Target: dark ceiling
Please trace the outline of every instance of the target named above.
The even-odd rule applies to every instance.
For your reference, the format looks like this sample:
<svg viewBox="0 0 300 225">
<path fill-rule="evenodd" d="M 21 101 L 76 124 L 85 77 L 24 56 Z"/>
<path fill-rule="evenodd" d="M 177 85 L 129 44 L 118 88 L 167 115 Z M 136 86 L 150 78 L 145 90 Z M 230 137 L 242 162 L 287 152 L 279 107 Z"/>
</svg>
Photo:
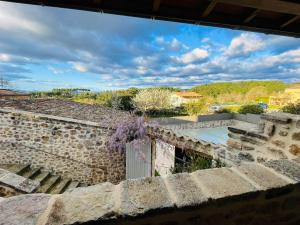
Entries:
<svg viewBox="0 0 300 225">
<path fill-rule="evenodd" d="M 189 23 L 194 24 L 198 24 L 236 29 L 245 30 L 291 36 L 300 37 L 300 0 L 8 0 L 8 2 L 15 2 L 75 9 L 108 13 L 114 14 L 140 17 Z"/>
</svg>

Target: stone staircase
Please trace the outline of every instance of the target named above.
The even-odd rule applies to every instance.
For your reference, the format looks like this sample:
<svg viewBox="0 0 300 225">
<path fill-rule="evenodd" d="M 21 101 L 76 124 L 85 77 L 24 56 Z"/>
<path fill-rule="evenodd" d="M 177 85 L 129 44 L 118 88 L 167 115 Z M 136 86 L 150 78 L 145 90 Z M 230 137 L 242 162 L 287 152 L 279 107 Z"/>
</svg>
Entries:
<svg viewBox="0 0 300 225">
<path fill-rule="evenodd" d="M 64 178 L 58 175 L 55 175 L 48 171 L 47 171 L 41 167 L 33 168 L 29 165 L 9 164 L 2 164 L 0 167 L 1 168 L 9 171 L 23 177 L 40 182 L 40 186 L 35 192 L 39 193 L 60 194 L 68 190 L 81 186 L 86 186 L 77 181 L 72 181 L 72 180 L 68 178 Z"/>
</svg>

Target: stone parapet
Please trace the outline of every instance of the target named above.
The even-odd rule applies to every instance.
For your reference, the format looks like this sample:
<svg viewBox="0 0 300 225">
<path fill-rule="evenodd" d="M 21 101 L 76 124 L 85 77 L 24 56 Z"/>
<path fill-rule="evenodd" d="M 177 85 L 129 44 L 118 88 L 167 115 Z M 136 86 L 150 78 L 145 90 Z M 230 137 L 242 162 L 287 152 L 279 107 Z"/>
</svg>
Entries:
<svg viewBox="0 0 300 225">
<path fill-rule="evenodd" d="M 30 224 L 34 225 L 87 224 L 141 224 L 158 225 L 167 224 L 174 225 L 197 224 L 224 224 L 298 224 L 300 217 L 299 213 L 300 189 L 299 181 L 300 177 L 298 160 L 279 160 L 270 164 L 261 165 L 252 163 L 230 168 L 207 169 L 188 174 L 177 174 L 162 178 L 157 177 L 122 181 L 118 186 L 106 183 L 84 188 L 78 188 L 60 195 L 29 195 L 10 198 L 0 201 L 0 221 L 4 224 L 17 225 Z"/>
</svg>

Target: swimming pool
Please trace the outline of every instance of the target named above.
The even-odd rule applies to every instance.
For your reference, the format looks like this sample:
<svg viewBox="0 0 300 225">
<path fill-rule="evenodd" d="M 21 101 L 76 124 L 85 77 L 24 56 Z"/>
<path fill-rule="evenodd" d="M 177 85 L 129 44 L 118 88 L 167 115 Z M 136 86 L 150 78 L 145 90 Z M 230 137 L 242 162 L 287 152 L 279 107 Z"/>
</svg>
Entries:
<svg viewBox="0 0 300 225">
<path fill-rule="evenodd" d="M 215 127 L 213 128 L 200 128 L 186 129 L 178 130 L 178 133 L 187 136 L 194 138 L 198 140 L 202 140 L 213 143 L 217 144 L 221 144 L 226 145 L 226 144 L 228 137 L 228 131 L 227 127 Z"/>
</svg>

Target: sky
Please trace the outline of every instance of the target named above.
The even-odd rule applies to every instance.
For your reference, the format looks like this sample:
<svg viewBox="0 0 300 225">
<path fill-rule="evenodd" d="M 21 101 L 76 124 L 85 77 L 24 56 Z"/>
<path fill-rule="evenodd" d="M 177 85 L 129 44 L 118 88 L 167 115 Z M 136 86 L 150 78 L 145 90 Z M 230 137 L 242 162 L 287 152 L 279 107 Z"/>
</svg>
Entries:
<svg viewBox="0 0 300 225">
<path fill-rule="evenodd" d="M 268 80 L 278 79 L 288 83 L 300 81 L 300 39 L 288 37 L 210 27 L 105 14 L 82 11 L 0 2 L 0 76 L 10 81 L 11 86 L 15 89 L 28 91 L 49 90 L 53 88 L 87 88 L 95 91 L 121 89 L 133 87 L 168 86 L 186 88 L 207 83 L 225 81 L 254 80 Z"/>
</svg>

